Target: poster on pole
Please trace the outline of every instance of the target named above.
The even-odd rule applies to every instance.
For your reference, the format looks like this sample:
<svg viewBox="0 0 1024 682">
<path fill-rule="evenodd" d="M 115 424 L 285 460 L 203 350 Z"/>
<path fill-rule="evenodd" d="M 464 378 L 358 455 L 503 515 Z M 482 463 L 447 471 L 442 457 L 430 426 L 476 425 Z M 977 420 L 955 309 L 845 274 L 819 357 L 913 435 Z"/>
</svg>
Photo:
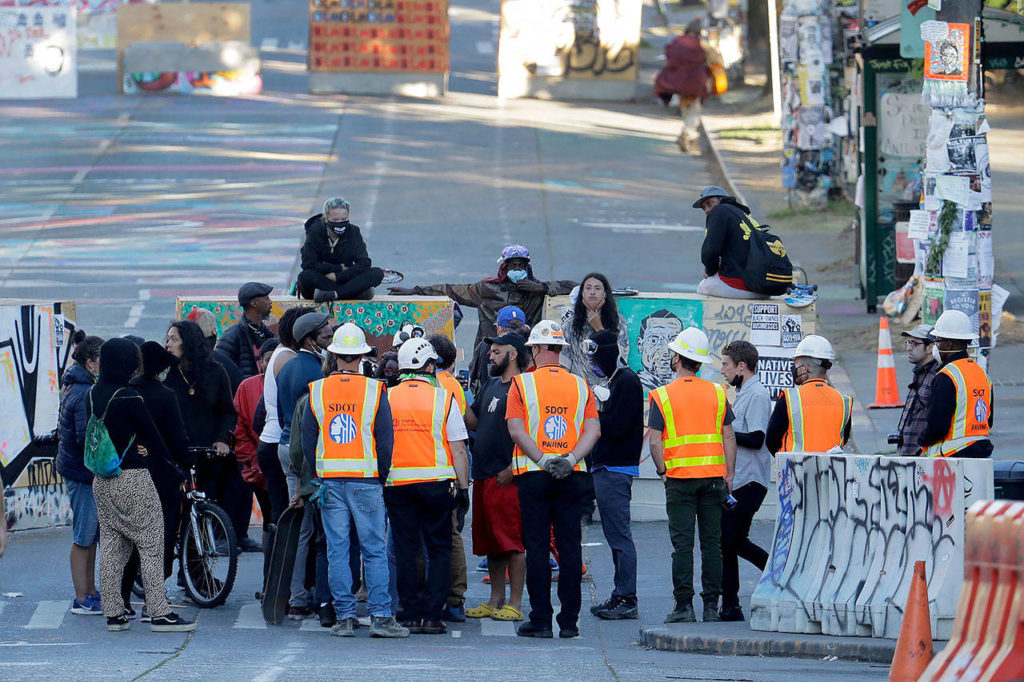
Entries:
<svg viewBox="0 0 1024 682">
<path fill-rule="evenodd" d="M 77 98 L 76 27 L 77 14 L 73 6 L 54 7 L 34 6 L 0 7 L 0 99 Z"/>
</svg>

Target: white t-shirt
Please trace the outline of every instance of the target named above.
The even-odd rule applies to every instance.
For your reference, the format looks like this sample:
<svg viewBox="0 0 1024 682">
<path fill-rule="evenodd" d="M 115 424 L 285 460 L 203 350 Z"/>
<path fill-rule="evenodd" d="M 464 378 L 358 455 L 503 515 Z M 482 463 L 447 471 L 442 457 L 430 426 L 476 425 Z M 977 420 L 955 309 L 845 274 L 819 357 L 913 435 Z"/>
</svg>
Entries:
<svg viewBox="0 0 1024 682">
<path fill-rule="evenodd" d="M 292 350 L 280 344 L 272 353 L 264 379 L 263 397 L 266 411 L 266 419 L 263 431 L 260 435 L 260 442 L 277 445 L 280 441 L 281 433 L 281 426 L 278 418 L 277 391 L 276 377 L 273 370 L 276 360 L 282 352 L 288 352 L 294 354 Z"/>
<path fill-rule="evenodd" d="M 451 403 L 452 403 L 446 425 L 446 430 L 448 438 L 448 442 L 454 442 L 468 439 L 468 431 L 465 425 L 464 419 L 457 402 L 453 395 Z"/>
</svg>

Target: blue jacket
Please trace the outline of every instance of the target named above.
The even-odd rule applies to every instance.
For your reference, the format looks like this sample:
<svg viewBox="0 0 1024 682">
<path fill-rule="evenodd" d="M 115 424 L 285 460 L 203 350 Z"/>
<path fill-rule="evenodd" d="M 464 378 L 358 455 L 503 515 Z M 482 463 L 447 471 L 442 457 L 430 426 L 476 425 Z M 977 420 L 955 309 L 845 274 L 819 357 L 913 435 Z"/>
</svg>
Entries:
<svg viewBox="0 0 1024 682">
<path fill-rule="evenodd" d="M 58 431 L 59 437 L 56 467 L 61 476 L 67 479 L 83 483 L 91 483 L 94 475 L 83 465 L 85 433 L 88 420 L 85 395 L 95 382 L 93 376 L 82 366 L 74 364 L 64 374 L 59 408 Z"/>
<path fill-rule="evenodd" d="M 323 378 L 321 359 L 309 352 L 304 350 L 297 353 L 295 357 L 286 363 L 277 376 L 278 406 L 278 416 L 282 431 L 280 443 L 289 444 L 291 422 L 296 404 L 303 393 L 308 392 L 310 383 Z"/>
</svg>

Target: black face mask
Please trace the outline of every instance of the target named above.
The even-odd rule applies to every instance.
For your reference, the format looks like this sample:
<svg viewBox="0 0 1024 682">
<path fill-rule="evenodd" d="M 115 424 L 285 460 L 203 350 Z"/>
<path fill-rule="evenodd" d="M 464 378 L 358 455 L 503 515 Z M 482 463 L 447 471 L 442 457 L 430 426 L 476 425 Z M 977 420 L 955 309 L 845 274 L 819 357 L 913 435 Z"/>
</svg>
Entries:
<svg viewBox="0 0 1024 682">
<path fill-rule="evenodd" d="M 729 383 L 736 388 L 740 388 L 744 380 L 742 376 L 738 372 Z"/>
<path fill-rule="evenodd" d="M 350 224 L 350 220 L 345 220 L 343 221 L 327 221 L 327 227 L 337 234 L 342 236 Z"/>
</svg>

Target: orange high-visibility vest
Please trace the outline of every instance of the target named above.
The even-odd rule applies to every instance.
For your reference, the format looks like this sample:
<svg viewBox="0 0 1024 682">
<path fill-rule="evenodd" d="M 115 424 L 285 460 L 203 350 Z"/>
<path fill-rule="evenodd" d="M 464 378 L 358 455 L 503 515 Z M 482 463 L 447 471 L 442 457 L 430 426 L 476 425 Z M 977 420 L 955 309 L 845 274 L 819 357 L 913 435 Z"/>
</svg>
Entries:
<svg viewBox="0 0 1024 682">
<path fill-rule="evenodd" d="M 812 379 L 799 386 L 785 390 L 780 398 L 786 401 L 789 423 L 788 429 L 783 439 L 781 452 L 815 452 L 824 453 L 835 447 L 844 445 L 843 434 L 852 414 L 852 398 L 841 393 L 821 379 Z"/>
<path fill-rule="evenodd" d="M 986 373 L 974 359 L 966 358 L 946 364 L 939 373 L 944 374 L 952 380 L 955 386 L 956 406 L 951 426 L 943 441 L 925 449 L 925 456 L 950 456 L 976 442 L 990 439 L 988 420 L 991 408 L 992 384 Z"/>
<path fill-rule="evenodd" d="M 394 422 L 394 444 L 391 469 L 386 485 L 400 485 L 456 478 L 451 450 L 448 442 L 446 426 L 451 404 L 451 395 L 443 388 L 434 386 L 426 380 L 412 379 L 403 382 L 389 390 L 388 396 Z"/>
<path fill-rule="evenodd" d="M 462 415 L 465 416 L 467 407 L 467 401 L 464 389 L 455 376 L 449 370 L 438 371 L 436 376 L 439 385 L 449 391 L 455 399 Z"/>
<path fill-rule="evenodd" d="M 582 433 L 585 409 L 589 398 L 589 392 L 586 381 L 557 365 L 544 365 L 531 372 L 517 375 L 513 379 L 516 389 L 520 391 L 526 414 L 525 424 L 527 432 L 544 454 L 562 455 L 572 451 Z M 514 450 L 514 474 L 518 475 L 532 471 L 544 471 L 541 467 L 530 459 L 517 445 Z M 575 471 L 587 471 L 586 464 L 581 461 L 574 466 Z"/>
<path fill-rule="evenodd" d="M 310 405 L 320 427 L 320 434 L 317 441 L 316 458 L 317 475 L 322 478 L 370 478 L 378 476 L 374 422 L 384 388 L 383 382 L 354 373 L 338 373 L 321 380 L 310 383 Z"/>
<path fill-rule="evenodd" d="M 667 477 L 675 478 L 703 478 L 724 477 L 726 473 L 725 453 L 723 443 L 723 423 L 727 403 L 725 389 L 721 385 L 696 377 L 680 377 L 650 393 L 650 400 L 658 405 L 664 418 L 665 428 L 661 435 Z"/>
</svg>

